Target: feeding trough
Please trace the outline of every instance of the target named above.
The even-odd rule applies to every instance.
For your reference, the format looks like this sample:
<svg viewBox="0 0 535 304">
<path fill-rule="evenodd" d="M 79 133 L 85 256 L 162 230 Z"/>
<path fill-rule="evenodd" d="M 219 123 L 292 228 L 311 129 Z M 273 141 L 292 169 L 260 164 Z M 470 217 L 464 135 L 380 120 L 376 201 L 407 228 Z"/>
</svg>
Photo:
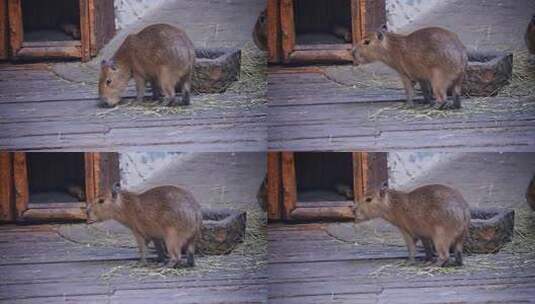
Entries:
<svg viewBox="0 0 535 304">
<path fill-rule="evenodd" d="M 466 72 L 463 88 L 464 94 L 472 96 L 492 96 L 497 94 L 501 88 L 502 88 L 510 82 L 512 76 L 513 60 L 513 53 L 469 51 L 468 54 L 468 65 Z"/>
<path fill-rule="evenodd" d="M 241 50 L 233 48 L 196 48 L 196 61 L 192 84 L 193 90 L 202 93 L 220 93 L 225 91 L 231 83 L 237 80 L 240 72 L 241 56 Z"/>
<path fill-rule="evenodd" d="M 244 240 L 246 225 L 246 214 L 245 212 L 228 209 L 203 209 L 203 219 L 202 236 L 199 245 L 199 251 L 205 254 L 213 254 L 213 255 L 230 253 L 238 244 Z"/>
<path fill-rule="evenodd" d="M 500 250 L 504 245 L 512 240 L 514 225 L 514 210 L 509 209 L 491 208 L 474 208 L 470 210 L 472 218 L 469 231 L 469 235 L 465 241 L 465 251 L 472 253 L 494 253 Z"/>
</svg>

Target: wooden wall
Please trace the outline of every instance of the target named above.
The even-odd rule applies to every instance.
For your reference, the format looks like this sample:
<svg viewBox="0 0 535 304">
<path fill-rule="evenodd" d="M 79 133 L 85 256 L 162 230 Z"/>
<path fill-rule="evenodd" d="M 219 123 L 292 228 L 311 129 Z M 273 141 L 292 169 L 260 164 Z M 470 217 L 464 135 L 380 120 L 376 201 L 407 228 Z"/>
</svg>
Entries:
<svg viewBox="0 0 535 304">
<path fill-rule="evenodd" d="M 9 44 L 8 27 L 9 29 L 8 20 L 8 15 L 7 0 L 0 0 L 0 60 L 8 59 L 9 55 Z"/>
</svg>

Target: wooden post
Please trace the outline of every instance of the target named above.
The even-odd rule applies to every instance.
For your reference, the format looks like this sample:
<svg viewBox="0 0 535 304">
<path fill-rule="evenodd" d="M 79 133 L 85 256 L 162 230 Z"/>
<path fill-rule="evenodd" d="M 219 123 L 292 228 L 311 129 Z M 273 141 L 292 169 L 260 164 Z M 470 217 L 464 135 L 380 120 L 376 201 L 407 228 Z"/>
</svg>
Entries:
<svg viewBox="0 0 535 304">
<path fill-rule="evenodd" d="M 267 5 L 267 37 L 268 59 L 268 63 L 276 63 L 280 62 L 280 31 L 280 0 L 268 0 Z"/>
<path fill-rule="evenodd" d="M 281 220 L 281 161 L 280 152 L 268 152 L 267 165 L 268 178 L 267 179 L 267 210 L 268 220 L 272 221 L 276 221 Z"/>
<path fill-rule="evenodd" d="M 16 55 L 18 51 L 22 48 L 23 36 L 23 32 L 21 0 L 8 0 L 8 11 L 9 27 L 10 47 L 12 56 Z"/>
<path fill-rule="evenodd" d="M 9 55 L 9 44 L 10 46 L 8 31 L 9 26 L 8 21 L 8 15 L 7 0 L 0 0 L 0 60 L 8 59 Z"/>
<path fill-rule="evenodd" d="M 351 0 L 352 34 L 352 41 L 353 47 L 356 47 L 359 41 L 362 40 L 363 36 L 363 30 L 361 21 L 362 13 L 361 15 L 360 4 L 364 1 L 358 0 Z"/>
<path fill-rule="evenodd" d="M 297 189 L 296 180 L 295 165 L 294 152 L 282 152 L 282 173 L 283 195 L 283 219 L 287 220 L 291 218 L 291 212 L 296 208 L 297 200 Z"/>
<path fill-rule="evenodd" d="M 281 28 L 282 40 L 282 50 L 284 62 L 288 62 L 290 59 L 290 55 L 293 51 L 295 47 L 296 41 L 295 24 L 294 17 L 293 4 L 293 0 L 281 0 L 280 7 Z"/>
<path fill-rule="evenodd" d="M 0 222 L 9 221 L 14 221 L 14 204 L 13 181 L 13 171 L 12 154 L 8 152 L 0 152 Z"/>
<path fill-rule="evenodd" d="M 91 57 L 91 52 L 90 48 L 91 44 L 90 37 L 91 39 L 90 12 L 89 14 L 90 8 L 90 4 L 91 0 L 79 0 L 80 18 L 80 23 L 81 45 L 81 60 L 84 62 L 89 61 Z"/>
<path fill-rule="evenodd" d="M 26 153 L 22 152 L 15 152 L 13 156 L 14 183 L 15 192 L 15 196 L 16 216 L 19 217 L 28 209 L 29 197 L 29 188 L 28 177 L 27 162 Z"/>
</svg>

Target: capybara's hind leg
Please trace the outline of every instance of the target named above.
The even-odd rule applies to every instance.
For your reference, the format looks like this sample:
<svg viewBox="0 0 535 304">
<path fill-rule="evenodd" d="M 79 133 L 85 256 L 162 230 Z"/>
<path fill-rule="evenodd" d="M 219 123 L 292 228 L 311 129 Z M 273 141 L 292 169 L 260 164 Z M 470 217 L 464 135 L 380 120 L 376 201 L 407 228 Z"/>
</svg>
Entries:
<svg viewBox="0 0 535 304">
<path fill-rule="evenodd" d="M 176 95 L 175 88 L 176 82 L 172 74 L 166 69 L 161 69 L 159 79 L 160 88 L 162 92 L 163 96 L 163 104 L 167 106 L 174 106 L 176 103 Z"/>
<path fill-rule="evenodd" d="M 440 235 L 442 236 L 437 237 L 433 240 L 434 242 L 435 248 L 438 256 L 435 263 L 435 266 L 442 267 L 446 266 L 447 265 L 449 261 L 449 257 L 450 243 L 445 239 L 444 235 Z"/>
<path fill-rule="evenodd" d="M 455 265 L 458 266 L 462 266 L 463 264 L 463 259 L 462 255 L 463 253 L 463 249 L 464 235 L 460 237 L 459 237 L 454 246 Z"/>
<path fill-rule="evenodd" d="M 191 73 L 188 75 L 184 76 L 185 78 L 182 83 L 182 105 L 190 105 L 190 101 L 191 85 Z"/>
<path fill-rule="evenodd" d="M 158 82 L 154 80 L 153 79 L 150 83 L 151 85 L 152 95 L 152 99 L 155 101 L 159 101 L 162 96 L 161 91 L 159 87 Z"/>
<path fill-rule="evenodd" d="M 431 85 L 429 81 L 419 81 L 419 85 L 423 95 L 424 99 L 424 104 L 431 104 L 433 100 L 433 94 Z"/>
<path fill-rule="evenodd" d="M 453 102 L 452 107 L 453 109 L 457 109 L 461 108 L 461 103 L 462 85 L 464 77 L 462 76 L 461 76 L 454 82 L 453 87 Z"/>
<path fill-rule="evenodd" d="M 140 102 L 143 101 L 145 92 L 146 82 L 146 81 L 142 76 L 138 75 L 134 75 L 134 78 L 136 86 L 136 90 L 137 94 L 136 97 L 136 101 Z"/>
<path fill-rule="evenodd" d="M 433 77 L 431 81 L 432 88 L 434 95 L 437 104 L 435 106 L 439 109 L 445 109 L 445 108 L 447 104 L 447 89 L 448 87 L 445 82 L 446 82 L 445 78 L 442 76 L 440 72 L 433 73 Z"/>
<path fill-rule="evenodd" d="M 401 231 L 403 237 L 406 243 L 408 249 L 409 257 L 408 255 L 409 262 L 413 263 L 415 261 L 416 247 L 416 242 L 413 236 L 412 236 L 408 233 L 404 231 Z"/>
<path fill-rule="evenodd" d="M 409 107 L 413 107 L 414 105 L 413 101 L 414 89 L 414 84 L 412 80 L 405 76 L 401 76 L 401 78 L 406 94 L 407 100 L 407 104 Z"/>
<path fill-rule="evenodd" d="M 187 261 L 187 265 L 190 267 L 194 267 L 195 265 L 194 257 L 195 251 L 195 242 L 196 241 L 192 240 L 188 243 L 186 251 Z"/>
<path fill-rule="evenodd" d="M 422 238 L 421 240 L 424 248 L 426 257 L 425 258 L 426 261 L 433 261 L 434 259 L 434 252 L 433 243 L 430 239 L 424 238 Z"/>
<path fill-rule="evenodd" d="M 182 258 L 181 250 L 184 245 L 184 240 L 178 237 L 177 232 L 173 231 L 172 233 L 168 233 L 165 239 L 165 242 L 169 257 L 166 267 L 171 268 L 175 268 L 176 266 L 181 264 L 181 256 Z"/>
<path fill-rule="evenodd" d="M 154 239 L 153 242 L 155 246 L 156 252 L 157 250 L 158 260 L 160 262 L 165 262 L 167 258 L 167 252 L 165 247 L 165 243 L 163 239 Z"/>
</svg>

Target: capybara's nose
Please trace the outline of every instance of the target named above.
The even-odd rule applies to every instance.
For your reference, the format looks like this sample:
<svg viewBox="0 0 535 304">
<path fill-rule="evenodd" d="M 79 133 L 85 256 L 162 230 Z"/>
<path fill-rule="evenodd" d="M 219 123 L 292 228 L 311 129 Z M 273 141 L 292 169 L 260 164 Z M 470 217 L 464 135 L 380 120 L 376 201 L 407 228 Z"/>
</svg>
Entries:
<svg viewBox="0 0 535 304">
<path fill-rule="evenodd" d="M 115 106 L 111 105 L 104 100 L 100 100 L 99 104 L 98 102 L 99 107 L 104 108 L 112 108 Z"/>
</svg>

